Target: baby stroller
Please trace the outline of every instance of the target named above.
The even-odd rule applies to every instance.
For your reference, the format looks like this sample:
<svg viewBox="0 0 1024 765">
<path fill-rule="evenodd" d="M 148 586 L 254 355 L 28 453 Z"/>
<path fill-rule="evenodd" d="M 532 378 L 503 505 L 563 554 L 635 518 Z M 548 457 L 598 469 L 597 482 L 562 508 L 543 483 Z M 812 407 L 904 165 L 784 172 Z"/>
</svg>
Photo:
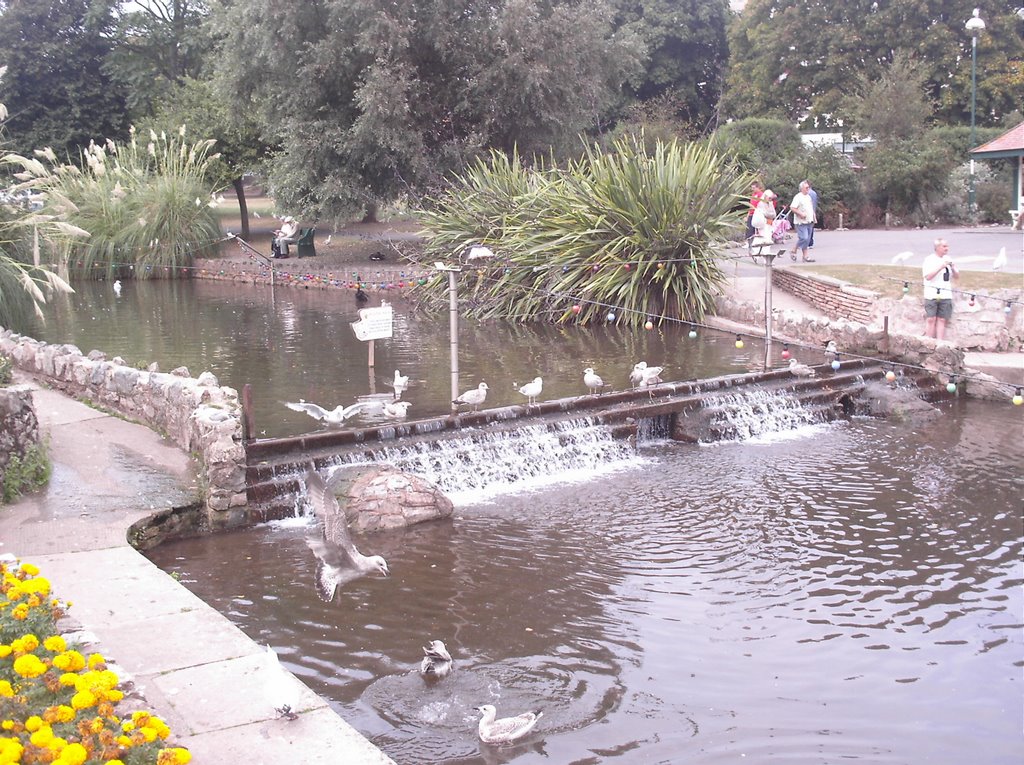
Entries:
<svg viewBox="0 0 1024 765">
<path fill-rule="evenodd" d="M 772 242 L 777 244 L 781 243 L 787 239 L 792 227 L 789 220 L 789 209 L 783 208 L 776 217 L 774 221 L 771 225 L 771 236 Z"/>
</svg>

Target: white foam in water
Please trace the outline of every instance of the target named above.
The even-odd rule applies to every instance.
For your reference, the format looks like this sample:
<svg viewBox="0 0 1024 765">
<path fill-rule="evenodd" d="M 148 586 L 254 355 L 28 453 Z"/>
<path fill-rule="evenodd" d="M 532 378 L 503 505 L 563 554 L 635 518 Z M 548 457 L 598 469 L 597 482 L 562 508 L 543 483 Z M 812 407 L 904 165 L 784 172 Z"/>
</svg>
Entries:
<svg viewBox="0 0 1024 765">
<path fill-rule="evenodd" d="M 755 389 L 749 389 L 742 392 L 724 393 L 707 398 L 704 402 L 705 409 L 717 409 L 716 423 L 726 431 L 730 431 L 735 434 L 722 440 L 727 441 L 742 441 L 752 443 L 777 443 L 783 441 L 796 440 L 815 435 L 833 425 L 826 421 L 823 412 L 805 408 L 798 399 L 784 392 Z"/>
<path fill-rule="evenodd" d="M 544 425 L 536 425 L 515 429 L 468 430 L 453 438 L 384 447 L 373 451 L 373 460 L 425 478 L 436 484 L 456 504 L 475 503 L 504 494 L 534 490 L 557 483 L 575 483 L 643 464 L 647 459 L 637 455 L 628 441 L 614 438 L 608 428 L 583 419 Z M 346 461 L 345 465 L 364 461 L 367 455 L 361 454 Z"/>
</svg>

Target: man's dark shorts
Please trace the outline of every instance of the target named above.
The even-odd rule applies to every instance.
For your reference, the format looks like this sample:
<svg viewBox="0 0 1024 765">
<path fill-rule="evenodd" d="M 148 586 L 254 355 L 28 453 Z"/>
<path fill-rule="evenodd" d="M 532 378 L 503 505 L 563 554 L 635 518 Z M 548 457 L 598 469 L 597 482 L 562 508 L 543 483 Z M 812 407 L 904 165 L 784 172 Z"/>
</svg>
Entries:
<svg viewBox="0 0 1024 765">
<path fill-rule="evenodd" d="M 924 301 L 925 311 L 926 318 L 936 317 L 947 321 L 951 318 L 953 310 L 953 301 L 950 299 L 932 299 Z"/>
</svg>

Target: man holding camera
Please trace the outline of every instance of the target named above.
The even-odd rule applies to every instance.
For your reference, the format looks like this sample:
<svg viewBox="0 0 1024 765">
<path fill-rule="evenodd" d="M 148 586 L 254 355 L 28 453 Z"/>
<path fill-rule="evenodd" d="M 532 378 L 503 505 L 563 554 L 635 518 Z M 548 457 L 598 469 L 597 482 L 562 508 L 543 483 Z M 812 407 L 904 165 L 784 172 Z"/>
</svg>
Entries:
<svg viewBox="0 0 1024 765">
<path fill-rule="evenodd" d="M 953 299 L 952 280 L 960 275 L 948 253 L 950 245 L 943 239 L 936 239 L 934 243 L 934 252 L 926 257 L 922 266 L 924 286 L 924 300 L 926 320 L 926 336 L 940 340 L 944 339 L 946 324 L 952 315 Z"/>
</svg>

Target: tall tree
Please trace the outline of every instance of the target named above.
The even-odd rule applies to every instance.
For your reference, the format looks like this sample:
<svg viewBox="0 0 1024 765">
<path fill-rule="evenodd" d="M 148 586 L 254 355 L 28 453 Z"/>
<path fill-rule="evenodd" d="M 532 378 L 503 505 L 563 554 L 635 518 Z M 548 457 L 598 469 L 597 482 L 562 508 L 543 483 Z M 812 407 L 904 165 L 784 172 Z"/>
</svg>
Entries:
<svg viewBox="0 0 1024 765">
<path fill-rule="evenodd" d="M 116 43 L 107 67 L 111 73 L 128 87 L 128 104 L 135 115 L 149 115 L 155 103 L 186 78 L 200 78 L 204 72 L 206 61 L 212 50 L 213 42 L 206 29 L 205 21 L 209 13 L 209 3 L 204 0 L 135 0 L 117 5 L 116 26 L 112 33 Z"/>
<path fill-rule="evenodd" d="M 615 0 L 614 5 L 617 10 L 616 24 L 637 33 L 648 48 L 645 71 L 632 85 L 632 95 L 642 102 L 673 100 L 680 120 L 694 127 L 696 132 L 704 132 L 714 116 L 723 88 L 728 51 L 726 30 L 730 16 L 728 0 Z"/>
<path fill-rule="evenodd" d="M 217 59 L 224 93 L 237 109 L 254 109 L 266 124 L 266 139 L 283 147 L 271 164 L 272 189 L 283 207 L 326 219 L 343 218 L 400 193 L 422 189 L 487 148 L 518 149 L 525 155 L 578 149 L 577 136 L 602 120 L 620 99 L 624 80 L 639 71 L 644 47 L 635 33 L 614 33 L 611 9 L 605 4 L 527 0 L 325 0 L 284 4 L 270 0 L 253 0 L 244 4 L 221 2 L 214 6 L 213 26 L 222 39 Z"/>
<path fill-rule="evenodd" d="M 1024 83 L 1024 41 L 1020 33 L 1020 21 L 1006 0 L 850 0 L 840 3 L 822 3 L 815 0 L 750 0 L 730 29 L 731 64 L 721 108 L 729 116 L 779 116 L 793 121 L 816 120 L 827 125 L 843 124 L 845 95 L 857 75 L 876 80 L 901 49 L 912 51 L 927 67 L 927 96 L 938 107 L 937 119 L 953 124 L 970 119 L 971 40 L 963 25 L 977 6 L 988 27 L 978 46 L 978 124 L 996 124 L 1005 113 L 1019 107 Z"/>
<path fill-rule="evenodd" d="M 111 51 L 109 35 L 112 19 L 106 2 L 85 0 L 0 0 L 0 62 L 9 68 L 0 83 L 0 100 L 10 104 L 10 113 L 6 122 L 10 148 L 17 152 L 30 154 L 35 148 L 51 147 L 61 156 L 73 156 L 92 139 L 117 138 L 127 134 L 125 92 L 106 75 L 104 66 Z"/>
</svg>

